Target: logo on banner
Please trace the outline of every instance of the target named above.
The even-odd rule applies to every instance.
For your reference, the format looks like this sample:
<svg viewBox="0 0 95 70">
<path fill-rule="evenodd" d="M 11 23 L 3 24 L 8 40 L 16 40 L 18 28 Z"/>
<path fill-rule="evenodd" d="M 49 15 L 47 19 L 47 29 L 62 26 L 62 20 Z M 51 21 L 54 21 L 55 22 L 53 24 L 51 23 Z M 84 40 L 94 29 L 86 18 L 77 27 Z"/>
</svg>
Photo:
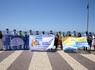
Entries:
<svg viewBox="0 0 95 70">
<path fill-rule="evenodd" d="M 33 47 L 38 45 L 38 42 L 34 36 L 32 39 L 31 47 L 32 46 Z"/>
</svg>

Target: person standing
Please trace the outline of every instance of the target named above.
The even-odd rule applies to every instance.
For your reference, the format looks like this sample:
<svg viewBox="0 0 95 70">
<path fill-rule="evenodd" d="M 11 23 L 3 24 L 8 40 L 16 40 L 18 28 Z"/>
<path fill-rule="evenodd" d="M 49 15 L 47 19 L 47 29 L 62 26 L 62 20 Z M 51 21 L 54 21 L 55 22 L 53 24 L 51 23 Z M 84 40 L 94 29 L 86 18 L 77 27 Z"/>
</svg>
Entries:
<svg viewBox="0 0 95 70">
<path fill-rule="evenodd" d="M 82 37 L 80 32 L 79 32 L 77 37 Z"/>
<path fill-rule="evenodd" d="M 23 38 L 23 34 L 21 30 L 20 30 L 18 34 L 19 35 L 17 36 L 23 40 L 24 36 Z M 23 49 L 24 45 L 23 47 L 22 42 L 20 42 L 20 44 L 17 49 Z"/>
<path fill-rule="evenodd" d="M 18 36 L 23 36 L 21 29 L 18 34 Z"/>
<path fill-rule="evenodd" d="M 16 43 L 17 43 L 16 40 L 14 41 L 12 40 L 14 38 L 17 36 L 17 32 L 15 28 L 12 33 L 12 32 L 11 41 L 13 44 L 10 43 L 11 46 L 11 49 L 16 50 L 17 49 Z M 12 46 L 13 45 L 13 46 Z"/>
<path fill-rule="evenodd" d="M 13 36 L 17 36 L 17 33 L 16 29 L 14 29 L 12 35 Z"/>
<path fill-rule="evenodd" d="M 88 31 L 86 31 L 87 42 L 89 45 L 89 36 Z M 87 47 L 84 47 L 84 50 L 87 50 Z"/>
<path fill-rule="evenodd" d="M 42 31 L 42 35 L 45 35 L 45 31 Z"/>
<path fill-rule="evenodd" d="M 39 35 L 39 31 L 36 31 L 36 35 Z"/>
<path fill-rule="evenodd" d="M 56 32 L 54 44 L 54 45 L 57 50 L 58 44 L 59 37 L 58 32 Z"/>
<path fill-rule="evenodd" d="M 59 31 L 59 33 L 58 44 L 61 49 L 63 49 L 62 46 L 62 40 L 61 31 Z"/>
<path fill-rule="evenodd" d="M 10 45 L 11 35 L 9 29 L 6 29 L 5 36 L 5 50 L 7 50 L 11 49 Z"/>
<path fill-rule="evenodd" d="M 76 35 L 76 31 L 74 31 L 72 35 L 74 37 L 78 36 Z"/>
<path fill-rule="evenodd" d="M 33 35 L 33 34 L 32 30 L 30 30 L 28 35 Z"/>
<path fill-rule="evenodd" d="M 52 29 L 51 31 L 50 29 L 49 35 L 53 35 Z"/>
<path fill-rule="evenodd" d="M 65 37 L 65 35 L 63 31 L 62 33 L 62 37 Z"/>
<path fill-rule="evenodd" d="M 66 36 L 69 37 L 71 36 L 71 33 L 72 32 L 68 31 Z"/>
<path fill-rule="evenodd" d="M 92 38 L 93 40 L 92 33 L 90 31 L 89 36 L 89 45 L 91 50 L 92 42 Z"/>
<path fill-rule="evenodd" d="M 92 45 L 95 51 L 95 34 L 94 34 L 92 42 Z"/>
<path fill-rule="evenodd" d="M 29 35 L 28 37 L 27 32 L 23 33 L 25 34 L 24 37 L 24 50 L 28 50 L 29 48 L 28 49 L 29 41 Z"/>
<path fill-rule="evenodd" d="M 0 32 L 0 50 L 3 50 L 4 44 L 3 46 L 3 41 L 2 38 L 3 40 L 3 35 L 1 31 Z"/>
</svg>

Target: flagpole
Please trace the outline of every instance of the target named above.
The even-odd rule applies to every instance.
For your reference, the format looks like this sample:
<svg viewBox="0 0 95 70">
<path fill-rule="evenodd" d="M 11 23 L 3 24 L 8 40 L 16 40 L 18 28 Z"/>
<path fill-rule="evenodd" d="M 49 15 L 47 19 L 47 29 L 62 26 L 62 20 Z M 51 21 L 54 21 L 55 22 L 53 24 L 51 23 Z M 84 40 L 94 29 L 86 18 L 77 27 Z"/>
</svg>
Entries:
<svg viewBox="0 0 95 70">
<path fill-rule="evenodd" d="M 89 29 L 89 2 L 88 0 L 87 9 L 87 32 Z"/>
</svg>

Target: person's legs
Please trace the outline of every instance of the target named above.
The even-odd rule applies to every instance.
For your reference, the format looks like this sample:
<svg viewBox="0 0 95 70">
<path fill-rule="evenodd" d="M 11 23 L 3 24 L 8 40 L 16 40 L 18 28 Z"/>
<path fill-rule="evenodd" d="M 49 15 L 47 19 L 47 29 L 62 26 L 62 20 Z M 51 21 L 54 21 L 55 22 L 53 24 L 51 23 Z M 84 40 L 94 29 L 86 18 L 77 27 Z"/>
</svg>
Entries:
<svg viewBox="0 0 95 70">
<path fill-rule="evenodd" d="M 19 45 L 18 48 L 18 50 L 22 50 L 22 45 Z"/>
<path fill-rule="evenodd" d="M 13 50 L 17 50 L 17 46 L 13 46 Z"/>
<path fill-rule="evenodd" d="M 28 50 L 28 45 L 26 45 L 26 50 Z"/>
<path fill-rule="evenodd" d="M 83 49 L 85 52 L 85 47 Z"/>
<path fill-rule="evenodd" d="M 62 39 L 60 45 L 61 43 L 61 49 L 63 49 L 62 44 Z"/>
<path fill-rule="evenodd" d="M 24 50 L 27 50 L 28 48 L 28 46 L 26 44 L 24 47 Z"/>
<path fill-rule="evenodd" d="M 87 49 L 87 47 L 84 47 L 83 50 L 86 51 Z"/>
<path fill-rule="evenodd" d="M 59 40 L 55 39 L 54 45 L 57 50 L 58 45 L 58 41 Z"/>
<path fill-rule="evenodd" d="M 92 41 L 91 39 L 89 43 L 90 48 L 90 50 L 92 45 Z"/>
<path fill-rule="evenodd" d="M 90 51 L 91 49 L 91 44 L 90 46 Z"/>
<path fill-rule="evenodd" d="M 87 47 L 85 47 L 86 49 L 87 51 Z"/>
<path fill-rule="evenodd" d="M 5 48 L 5 50 L 8 50 L 8 45 L 6 43 Z"/>
<path fill-rule="evenodd" d="M 58 47 L 57 42 L 55 45 L 55 46 L 57 50 L 57 45 Z"/>
<path fill-rule="evenodd" d="M 8 50 L 8 45 L 6 40 L 5 43 L 5 50 Z"/>
<path fill-rule="evenodd" d="M 9 50 L 11 50 L 12 49 L 9 43 L 8 47 L 9 45 Z"/>
<path fill-rule="evenodd" d="M 95 44 L 94 46 L 94 51 L 95 49 Z"/>
<path fill-rule="evenodd" d="M 11 46 L 11 49 L 14 50 L 14 46 Z"/>
<path fill-rule="evenodd" d="M 2 39 L 0 39 L 0 50 L 3 50 L 3 46 L 4 48 L 3 44 Z"/>
<path fill-rule="evenodd" d="M 10 38 L 7 38 L 6 43 L 7 41 L 8 49 L 11 50 L 10 42 Z"/>
<path fill-rule="evenodd" d="M 88 38 L 87 41 L 89 46 L 90 46 L 89 43 L 90 45 L 90 40 Z M 87 47 L 85 47 L 85 50 L 87 50 Z"/>
<path fill-rule="evenodd" d="M 26 46 L 24 43 L 24 51 Z"/>
</svg>

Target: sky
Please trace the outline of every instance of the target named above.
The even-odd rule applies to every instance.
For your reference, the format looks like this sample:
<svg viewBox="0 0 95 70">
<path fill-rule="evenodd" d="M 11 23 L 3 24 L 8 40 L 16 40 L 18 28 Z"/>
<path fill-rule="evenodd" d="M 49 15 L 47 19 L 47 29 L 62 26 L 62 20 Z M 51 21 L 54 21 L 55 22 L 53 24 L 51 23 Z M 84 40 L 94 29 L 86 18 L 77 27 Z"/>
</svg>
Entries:
<svg viewBox="0 0 95 70">
<path fill-rule="evenodd" d="M 11 30 L 17 29 L 15 30 L 29 31 L 31 29 L 34 31 L 38 30 L 39 31 L 51 31 L 49 30 L 56 31 L 70 31 L 85 32 L 87 29 L 87 7 L 88 1 L 89 1 L 89 31 L 91 32 L 95 32 L 95 0 L 6 0 L 0 0 L 0 30 L 6 30 L 6 28 L 10 28 L 8 29 Z"/>
</svg>

